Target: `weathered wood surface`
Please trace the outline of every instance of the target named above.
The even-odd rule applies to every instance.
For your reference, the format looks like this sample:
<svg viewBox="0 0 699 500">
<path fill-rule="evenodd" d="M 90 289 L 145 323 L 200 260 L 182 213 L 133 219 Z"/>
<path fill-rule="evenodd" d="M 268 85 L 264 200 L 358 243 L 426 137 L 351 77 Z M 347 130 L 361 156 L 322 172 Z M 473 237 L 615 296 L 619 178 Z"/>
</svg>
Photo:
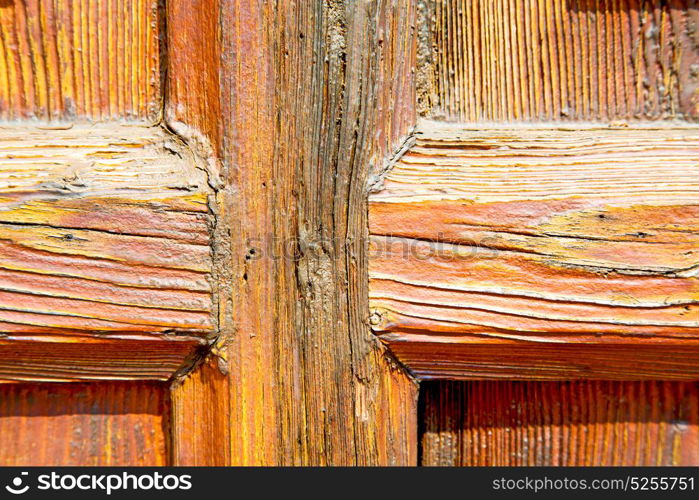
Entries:
<svg viewBox="0 0 699 500">
<path fill-rule="evenodd" d="M 161 30 L 158 0 L 3 0 L 0 4 L 0 120 L 38 119 L 43 120 L 72 120 L 88 117 L 93 120 L 121 119 L 153 122 L 159 119 L 162 106 L 161 79 Z"/>
<path fill-rule="evenodd" d="M 174 1 L 168 4 L 169 45 L 179 47 L 176 61 L 193 63 L 171 65 L 168 75 L 170 94 L 166 106 L 167 124 L 205 151 L 210 142 L 211 167 L 222 166 L 222 186 L 218 193 L 215 257 L 221 336 L 215 350 L 222 358 L 186 379 L 174 393 L 176 463 L 283 464 L 410 464 L 417 462 L 416 384 L 393 362 L 367 326 L 366 223 L 366 185 L 370 167 L 379 168 L 415 121 L 413 80 L 415 4 L 403 1 L 262 3 L 213 0 L 194 2 Z M 190 20 L 194 7 L 220 13 L 215 30 L 207 20 L 205 30 Z M 224 378 L 212 375 L 218 364 L 228 372 Z"/>
<path fill-rule="evenodd" d="M 590 381 L 586 382 L 435 382 L 422 385 L 422 401 L 421 464 L 436 466 L 562 466 L 699 465 L 699 391 L 696 383 L 676 382 L 612 382 Z"/>
<path fill-rule="evenodd" d="M 438 379 L 467 380 L 566 380 L 589 379 L 616 380 L 699 380 L 699 346 L 696 340 L 676 340 L 645 338 L 640 339 L 606 335 L 601 338 L 542 342 L 519 340 L 487 339 L 456 335 L 443 336 L 432 334 L 399 333 L 382 336 L 398 359 L 408 367 L 415 376 L 423 380 Z"/>
<path fill-rule="evenodd" d="M 423 17 L 420 90 L 421 111 L 434 116 L 458 121 L 573 120 L 647 120 L 679 118 L 694 121 L 699 117 L 699 11 L 694 0 L 435 0 L 426 3 Z"/>
<path fill-rule="evenodd" d="M 699 373 L 697 350 L 699 281 L 696 277 L 699 222 L 699 130 L 692 128 L 609 129 L 577 127 L 571 130 L 536 128 L 472 130 L 426 123 L 416 137 L 416 142 L 383 181 L 382 189 L 370 196 L 370 297 L 372 327 L 417 376 L 560 378 L 594 377 L 641 378 L 656 376 L 696 378 Z M 579 348 L 577 358 L 565 344 Z M 614 359 L 620 352 L 629 357 Z"/>
<path fill-rule="evenodd" d="M 172 418 L 170 423 L 172 446 L 172 454 L 175 465 L 190 466 L 226 466 L 232 462 L 230 454 L 231 432 L 236 428 L 228 421 L 229 409 L 229 398 L 236 382 L 230 379 L 225 370 L 219 363 L 221 358 L 210 356 L 188 373 L 186 378 L 178 380 L 171 384 Z"/>
<path fill-rule="evenodd" d="M 127 345 L 134 349 L 131 377 L 169 377 L 178 358 L 180 365 L 202 338 L 213 332 L 210 274 L 211 267 L 207 178 L 195 159 L 179 141 L 156 128 L 120 126 L 89 126 L 55 130 L 27 127 L 0 128 L 0 332 L 5 335 L 0 350 L 12 349 L 11 340 L 23 343 L 18 352 L 33 353 L 39 379 L 54 369 L 65 374 L 75 359 L 75 378 L 109 375 L 99 365 L 109 361 L 93 352 L 106 334 L 132 339 Z M 0 363 L 1 378 L 28 377 L 28 367 L 14 366 L 16 359 L 3 357 Z M 119 366 L 128 355 L 112 348 L 114 377 L 129 377 Z M 141 366 L 139 361 L 158 362 L 161 366 Z M 55 349 L 47 349 L 47 342 L 63 343 Z M 79 372 L 81 355 L 86 372 Z M 33 341 L 40 342 L 32 352 Z"/>
<path fill-rule="evenodd" d="M 111 380 L 144 380 L 165 381 L 196 358 L 202 346 L 202 341 L 199 337 L 174 335 L 152 335 L 88 333 L 70 334 L 5 334 L 0 337 L 0 383 L 29 382 L 65 382 Z"/>
<path fill-rule="evenodd" d="M 0 438 L 3 444 L 0 448 L 0 465 L 7 466 L 163 466 L 169 463 L 169 449 L 167 426 L 170 411 L 166 385 L 146 382 L 123 382 L 95 383 L 82 384 L 13 384 L 0 386 Z"/>
<path fill-rule="evenodd" d="M 220 18 L 221 0 L 173 0 L 166 3 L 166 19 L 169 27 L 166 31 L 167 47 L 167 63 L 169 70 L 166 81 L 167 102 L 164 111 L 166 125 L 183 137 L 187 138 L 192 147 L 197 147 L 199 153 L 203 158 L 210 157 L 215 165 L 223 147 L 223 122 L 221 118 L 223 102 L 221 86 L 227 76 L 221 74 L 223 43 Z M 218 155 L 214 155 L 213 148 L 217 148 Z"/>
</svg>

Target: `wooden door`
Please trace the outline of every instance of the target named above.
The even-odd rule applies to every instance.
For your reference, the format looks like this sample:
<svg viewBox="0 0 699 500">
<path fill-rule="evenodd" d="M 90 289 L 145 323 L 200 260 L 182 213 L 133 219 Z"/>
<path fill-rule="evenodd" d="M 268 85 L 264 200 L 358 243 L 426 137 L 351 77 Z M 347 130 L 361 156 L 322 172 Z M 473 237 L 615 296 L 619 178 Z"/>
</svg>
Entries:
<svg viewBox="0 0 699 500">
<path fill-rule="evenodd" d="M 14 0 L 0 2 L 0 273 L 0 434 L 3 440 L 0 462 L 4 465 L 165 465 L 172 462 L 170 379 L 192 363 L 214 331 L 211 298 L 210 218 L 206 177 L 183 142 L 157 126 L 161 122 L 165 67 L 163 10 L 158 1 Z"/>
<path fill-rule="evenodd" d="M 424 116 L 411 143 L 370 198 L 369 228 L 375 250 L 369 264 L 370 298 L 375 330 L 412 373 L 423 380 L 449 379 L 421 385 L 421 463 L 431 465 L 673 465 L 699 463 L 697 414 L 696 273 L 699 86 L 693 71 L 699 61 L 696 41 L 697 4 L 691 1 L 535 0 L 434 0 L 422 12 L 418 96 Z"/>
<path fill-rule="evenodd" d="M 0 2 L 0 377 L 0 432 L 15 444 L 0 449 L 0 464 L 203 465 L 344 465 L 697 464 L 699 344 L 696 339 L 697 158 L 699 154 L 696 5 L 689 0 L 378 0 L 333 2 L 237 0 L 6 0 Z"/>
</svg>

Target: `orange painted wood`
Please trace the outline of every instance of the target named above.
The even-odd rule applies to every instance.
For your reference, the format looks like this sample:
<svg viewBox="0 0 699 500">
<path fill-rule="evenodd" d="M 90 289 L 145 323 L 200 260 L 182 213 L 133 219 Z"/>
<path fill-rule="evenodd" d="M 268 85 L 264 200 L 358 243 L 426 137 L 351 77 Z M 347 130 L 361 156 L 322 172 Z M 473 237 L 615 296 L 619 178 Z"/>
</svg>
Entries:
<svg viewBox="0 0 699 500">
<path fill-rule="evenodd" d="M 87 466 L 161 466 L 169 464 L 169 447 L 167 430 L 169 410 L 167 388 L 162 384 L 143 382 L 121 382 L 79 384 L 13 384 L 0 386 L 0 438 L 3 444 L 0 448 L 0 464 L 4 466 L 53 466 L 64 465 Z"/>
<path fill-rule="evenodd" d="M 382 339 L 387 342 L 395 356 L 410 369 L 415 376 L 424 380 L 436 379 L 469 380 L 565 380 L 588 379 L 619 380 L 699 380 L 699 347 L 693 339 L 670 342 L 665 339 L 629 339 L 623 336 L 607 335 L 602 339 L 567 340 L 563 343 L 557 342 L 529 342 L 525 340 L 474 339 L 452 335 L 446 336 L 427 334 L 398 333 L 382 335 Z"/>
<path fill-rule="evenodd" d="M 36 356 L 36 379 L 107 377 L 123 378 L 168 378 L 214 330 L 210 277 L 211 267 L 207 178 L 195 157 L 178 140 L 156 128 L 124 126 L 89 126 L 50 130 L 32 127 L 0 128 L 0 328 L 2 349 L 13 349 L 12 342 L 21 342 L 22 357 Z M 11 358 L 2 358 L 0 365 L 1 378 L 26 380 L 31 371 Z M 115 356 L 110 362 L 83 344 L 102 345 Z M 119 352 L 117 339 L 129 339 L 122 347 L 133 349 L 130 359 L 126 351 Z M 83 366 L 73 376 L 66 375 L 72 366 Z M 56 349 L 46 349 L 50 343 L 59 343 Z M 36 348 L 27 347 L 38 341 Z"/>
<path fill-rule="evenodd" d="M 179 464 L 292 465 L 409 464 L 417 462 L 416 410 L 417 386 L 390 358 L 367 326 L 366 188 L 370 167 L 380 167 L 414 124 L 415 3 L 379 0 L 368 2 L 241 2 L 230 0 L 172 0 L 167 5 L 168 46 L 176 48 L 169 67 L 165 116 L 169 127 L 187 139 L 189 145 L 208 159 L 217 186 L 214 271 L 220 335 L 214 347 L 215 357 L 174 389 L 175 461 Z"/>
<path fill-rule="evenodd" d="M 370 196 L 370 300 L 372 325 L 381 338 L 391 346 L 398 357 L 419 377 L 477 378 L 495 376 L 550 379 L 587 377 L 620 378 L 696 378 L 699 370 L 697 301 L 699 297 L 696 250 L 699 236 L 697 212 L 699 204 L 699 130 L 692 128 L 617 129 L 586 127 L 572 129 L 532 128 L 478 130 L 425 123 L 413 146 L 384 179 L 381 190 Z"/>
<path fill-rule="evenodd" d="M 221 113 L 224 102 L 221 95 L 222 36 L 219 15 L 223 0 L 173 0 L 166 2 L 167 36 L 168 55 L 167 60 L 169 71 L 165 84 L 167 85 L 167 99 L 164 110 L 167 126 L 180 135 L 187 138 L 191 145 L 195 144 L 201 157 L 212 157 L 211 162 L 216 163 L 214 152 L 220 153 L 222 146 L 223 122 Z"/>
<path fill-rule="evenodd" d="M 180 370 L 187 367 L 199 354 L 203 343 L 200 338 L 186 335 L 117 334 L 91 333 L 79 332 L 68 334 L 64 332 L 59 334 L 5 334 L 0 337 L 0 383 L 23 382 L 64 382 L 110 380 L 168 380 Z"/>
<path fill-rule="evenodd" d="M 435 466 L 564 466 L 699 465 L 699 388 L 695 382 L 612 382 L 596 381 L 574 382 L 435 382 L 422 384 L 421 464 Z"/>
<path fill-rule="evenodd" d="M 231 433 L 235 428 L 228 419 L 229 411 L 229 395 L 233 389 L 231 380 L 226 371 L 224 361 L 214 356 L 210 356 L 185 376 L 177 380 L 171 385 L 172 413 L 171 429 L 172 435 L 172 454 L 175 465 L 198 466 L 225 466 L 231 463 L 229 447 L 231 440 Z"/>
<path fill-rule="evenodd" d="M 677 118 L 694 121 L 699 117 L 699 97 L 697 28 L 699 10 L 691 0 L 436 0 L 425 5 L 420 98 L 423 111 L 436 118 L 466 121 L 652 120 Z"/>
<path fill-rule="evenodd" d="M 158 0 L 5 0 L 0 5 L 0 120 L 36 119 L 69 121 L 88 117 L 92 120 L 120 119 L 153 122 L 159 119 L 162 105 L 161 86 L 161 52 L 159 4 Z"/>
</svg>

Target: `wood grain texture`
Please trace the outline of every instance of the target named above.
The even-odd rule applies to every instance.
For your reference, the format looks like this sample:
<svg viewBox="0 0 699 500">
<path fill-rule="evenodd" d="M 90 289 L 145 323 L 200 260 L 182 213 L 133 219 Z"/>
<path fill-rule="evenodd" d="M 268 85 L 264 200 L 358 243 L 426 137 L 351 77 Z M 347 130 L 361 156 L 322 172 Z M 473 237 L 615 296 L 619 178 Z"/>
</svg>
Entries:
<svg viewBox="0 0 699 500">
<path fill-rule="evenodd" d="M 415 55 L 414 2 L 283 2 L 273 5 L 263 2 L 223 0 L 216 2 L 170 2 L 168 39 L 190 53 L 179 53 L 178 60 L 197 61 L 196 51 L 208 46 L 198 64 L 171 66 L 169 89 L 207 74 L 207 81 L 196 81 L 188 94 L 173 92 L 166 104 L 167 124 L 198 145 L 209 141 L 223 170 L 217 205 L 215 252 L 218 306 L 221 334 L 216 347 L 228 376 L 216 384 L 211 377 L 195 375 L 185 380 L 174 400 L 198 399 L 175 407 L 175 421 L 185 422 L 218 440 L 213 444 L 195 441 L 176 461 L 180 463 L 220 463 L 213 446 L 225 446 L 226 464 L 408 464 L 416 462 L 416 385 L 388 356 L 366 324 L 366 185 L 370 167 L 379 168 L 415 121 L 412 75 Z M 218 6 L 220 16 L 216 29 L 180 31 L 181 21 L 191 5 Z M 220 87 L 219 101 L 211 103 L 208 91 Z M 212 429 L 229 429 L 228 444 Z M 213 36 L 221 36 L 220 47 L 212 47 Z M 218 62 L 218 71 L 204 68 Z M 206 423 L 211 414 L 221 421 Z"/>
<path fill-rule="evenodd" d="M 0 3 L 0 120 L 37 119 L 43 121 L 71 121 L 82 118 L 93 120 L 119 119 L 152 122 L 159 119 L 162 105 L 161 84 L 161 53 L 159 0 L 5 0 Z"/>
<path fill-rule="evenodd" d="M 117 383 L 119 382 L 79 384 L 16 384 L 0 386 L 0 438 L 4 444 L 0 448 L 0 463 L 4 466 L 162 466 L 169 464 L 167 424 L 169 409 L 167 389 L 164 385 L 145 382 Z"/>
<path fill-rule="evenodd" d="M 202 347 L 202 341 L 199 337 L 176 335 L 152 335 L 88 333 L 80 332 L 69 334 L 64 332 L 57 334 L 7 334 L 0 336 L 0 383 L 27 382 L 64 382 L 114 380 L 145 380 L 166 381 L 197 357 Z"/>
<path fill-rule="evenodd" d="M 144 341 L 141 353 L 133 353 L 134 360 L 163 360 L 163 367 L 134 367 L 134 377 L 152 372 L 162 378 L 164 366 L 172 367 L 174 355 L 181 361 L 213 330 L 211 286 L 209 282 L 211 267 L 207 179 L 193 155 L 176 139 L 156 128 L 122 126 L 87 126 L 55 131 L 23 126 L 0 129 L 0 332 L 24 343 L 36 338 L 46 342 L 64 342 L 60 349 L 81 350 L 85 342 L 100 342 L 94 335 L 115 335 Z M 63 359 L 63 355 L 54 350 L 41 357 L 49 363 Z M 173 351 L 157 355 L 151 351 L 157 344 L 161 350 L 172 344 Z M 93 357 L 85 359 L 86 366 L 100 365 Z M 5 359 L 3 367 L 9 369 L 10 361 Z M 46 375 L 38 368 L 38 378 Z"/>
<path fill-rule="evenodd" d="M 685 340 L 674 342 L 663 340 L 626 338 L 622 336 L 606 335 L 602 339 L 585 338 L 578 341 L 568 340 L 564 343 L 517 340 L 486 339 L 428 334 L 398 333 L 382 337 L 389 345 L 395 356 L 410 369 L 414 376 L 422 380 L 444 379 L 461 380 L 576 380 L 581 379 L 622 380 L 695 380 L 699 378 L 699 348 L 696 341 Z"/>
<path fill-rule="evenodd" d="M 192 146 L 197 146 L 202 157 L 211 157 L 214 164 L 220 156 L 222 146 L 223 123 L 220 119 L 222 102 L 221 93 L 222 38 L 220 16 L 221 0 L 175 0 L 166 2 L 166 20 L 169 28 L 166 32 L 168 52 L 167 64 L 170 71 L 165 83 L 167 87 L 167 104 L 164 111 L 166 124 L 180 135 L 187 138 Z M 214 155 L 213 147 L 217 150 Z"/>
<path fill-rule="evenodd" d="M 699 12 L 695 0 L 434 0 L 426 3 L 422 41 L 422 61 L 428 69 L 422 72 L 420 95 L 423 109 L 433 116 L 457 121 L 582 120 L 638 120 L 681 119 L 695 121 L 699 116 L 699 40 L 696 35 Z"/>
<path fill-rule="evenodd" d="M 435 466 L 564 466 L 699 465 L 699 389 L 695 382 L 590 382 L 433 382 L 422 386 L 422 401 L 421 464 Z"/>
<path fill-rule="evenodd" d="M 699 154 L 699 132 L 693 128 L 600 129 L 579 127 L 570 130 L 537 128 L 475 130 L 425 123 L 414 144 L 385 178 L 382 189 L 370 196 L 370 300 L 373 329 L 393 347 L 398 357 L 420 376 L 476 377 L 493 373 L 500 359 L 503 374 L 512 374 L 516 365 L 524 378 L 581 377 L 646 378 L 649 373 L 696 378 L 697 304 L 699 284 L 696 278 L 699 190 L 696 159 Z M 658 351 L 657 368 L 645 373 L 632 362 L 652 362 L 652 345 L 675 346 L 675 363 L 666 364 L 667 351 Z M 567 344 L 581 348 L 578 362 L 570 352 L 554 361 L 542 356 L 553 347 Z M 613 362 L 603 349 L 615 344 L 631 357 Z M 678 355 L 689 347 L 690 358 Z"/>
<path fill-rule="evenodd" d="M 220 365 L 223 361 L 212 354 L 182 378 L 177 380 L 171 386 L 172 410 L 171 435 L 174 464 L 192 466 L 225 466 L 231 463 L 229 444 L 231 440 L 231 430 L 236 428 L 228 421 L 229 409 L 229 398 L 232 382 Z"/>
</svg>

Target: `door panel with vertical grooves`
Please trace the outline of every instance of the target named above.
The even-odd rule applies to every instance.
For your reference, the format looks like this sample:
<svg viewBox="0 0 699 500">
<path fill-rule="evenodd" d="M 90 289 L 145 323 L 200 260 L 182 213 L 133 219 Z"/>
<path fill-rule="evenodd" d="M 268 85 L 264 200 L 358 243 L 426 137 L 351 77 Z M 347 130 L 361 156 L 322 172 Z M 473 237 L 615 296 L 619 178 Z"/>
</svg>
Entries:
<svg viewBox="0 0 699 500">
<path fill-rule="evenodd" d="M 161 105 L 161 17 L 159 11 L 161 2 L 156 0 L 0 0 L 0 120 L 36 119 L 41 120 L 71 120 L 88 117 L 96 121 L 119 119 L 153 122 L 159 118 Z"/>
<path fill-rule="evenodd" d="M 694 122 L 699 116 L 699 94 L 697 36 L 698 8 L 693 0 L 434 0 L 426 18 L 424 55 L 427 63 L 423 69 L 423 88 L 419 89 L 423 107 L 433 106 L 434 116 L 463 121 L 576 120 L 646 120 L 683 118 Z"/>
<path fill-rule="evenodd" d="M 425 382 L 422 389 L 422 419 L 421 440 L 423 465 L 466 466 L 594 466 L 643 465 L 699 465 L 699 388 L 694 382 L 629 382 L 587 381 L 580 382 Z"/>
<path fill-rule="evenodd" d="M 36 466 L 78 465 L 111 466 L 163 466 L 169 463 L 168 425 L 169 413 L 168 387 L 164 384 L 145 382 L 118 382 L 112 383 L 0 384 L 0 465 L 7 466 L 31 465 Z"/>
</svg>

